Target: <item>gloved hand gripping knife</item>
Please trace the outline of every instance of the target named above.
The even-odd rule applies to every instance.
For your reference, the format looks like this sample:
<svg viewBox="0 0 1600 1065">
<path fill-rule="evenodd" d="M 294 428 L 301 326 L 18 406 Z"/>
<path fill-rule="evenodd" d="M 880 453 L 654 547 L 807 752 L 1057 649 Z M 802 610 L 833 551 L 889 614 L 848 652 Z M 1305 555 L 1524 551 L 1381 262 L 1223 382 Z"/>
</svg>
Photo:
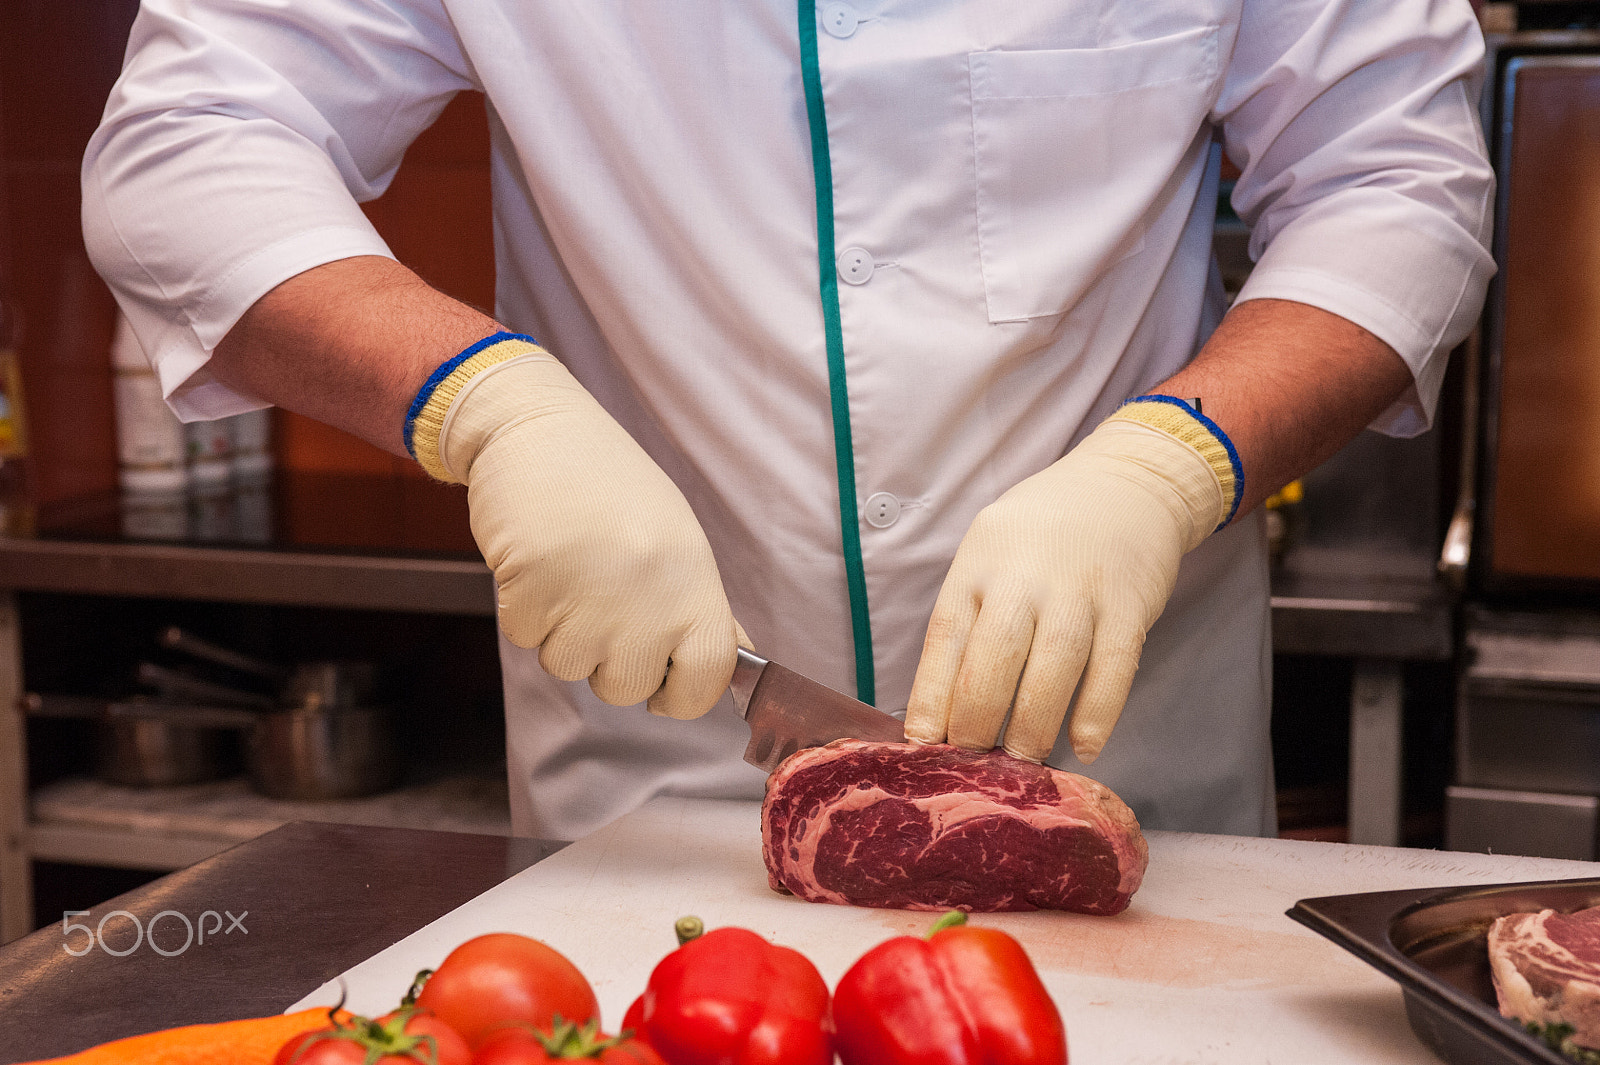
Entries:
<svg viewBox="0 0 1600 1065">
<path fill-rule="evenodd" d="M 696 718 L 712 706 L 730 681 L 741 633 L 731 613 L 710 546 L 685 497 L 662 470 L 555 358 L 529 337 L 500 332 L 473 345 L 438 368 L 420 390 L 407 415 L 405 443 L 422 466 L 438 480 L 467 485 L 473 534 L 496 578 L 500 629 L 517 646 L 539 647 L 542 668 L 563 681 L 587 678 L 597 697 L 616 706 L 648 701 L 650 713 L 673 718 Z"/>
<path fill-rule="evenodd" d="M 1078 697 L 1068 735 L 1080 761 L 1091 762 L 1104 746 L 1127 700 L 1147 632 L 1171 596 L 1182 556 L 1232 519 L 1242 494 L 1243 474 L 1236 451 L 1224 432 L 1189 403 L 1171 396 L 1145 395 L 1127 402 L 1060 460 L 1010 489 L 977 516 L 961 544 L 936 604 L 908 708 L 906 734 L 910 739 L 985 750 L 994 746 L 1009 706 L 1003 746 L 1010 754 L 1038 762 L 1050 755 L 1075 691 Z"/>
</svg>

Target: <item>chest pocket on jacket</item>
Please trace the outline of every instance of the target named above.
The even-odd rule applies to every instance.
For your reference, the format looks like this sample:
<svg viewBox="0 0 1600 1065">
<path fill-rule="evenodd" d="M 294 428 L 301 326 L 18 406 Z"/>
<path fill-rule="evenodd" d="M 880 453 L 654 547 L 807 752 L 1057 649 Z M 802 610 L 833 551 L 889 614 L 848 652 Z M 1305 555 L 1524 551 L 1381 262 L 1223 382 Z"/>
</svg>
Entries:
<svg viewBox="0 0 1600 1065">
<path fill-rule="evenodd" d="M 973 119 L 977 228 L 989 319 L 1000 323 L 1066 312 L 1106 270 L 1143 248 L 1144 223 L 1199 133 L 1214 94 L 1218 71 L 1216 27 L 1204 27 L 1170 36 L 1106 48 L 968 53 Z"/>
</svg>

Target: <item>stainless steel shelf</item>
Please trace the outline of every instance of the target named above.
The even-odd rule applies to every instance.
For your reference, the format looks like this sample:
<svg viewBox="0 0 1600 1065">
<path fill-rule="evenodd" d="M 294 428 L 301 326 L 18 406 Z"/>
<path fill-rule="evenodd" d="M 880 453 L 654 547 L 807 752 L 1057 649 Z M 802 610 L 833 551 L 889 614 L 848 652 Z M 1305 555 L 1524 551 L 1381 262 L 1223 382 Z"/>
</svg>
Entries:
<svg viewBox="0 0 1600 1065">
<path fill-rule="evenodd" d="M 39 591 L 96 595 L 186 599 L 464 615 L 493 616 L 496 610 L 492 573 L 481 560 L 376 555 L 307 550 L 267 550 L 203 546 L 0 538 L 0 587 L 16 591 Z"/>
<path fill-rule="evenodd" d="M 1348 808 L 1349 842 L 1395 846 L 1401 842 L 1402 808 L 1404 677 L 1402 666 L 1406 661 L 1447 661 L 1454 655 L 1454 600 L 1447 586 L 1396 566 L 1387 577 L 1378 566 L 1369 568 L 1367 577 L 1346 577 L 1330 571 L 1309 574 L 1289 568 L 1274 574 L 1271 599 L 1274 653 L 1352 658 Z M 1412 567 L 1426 573 L 1426 565 Z"/>
<path fill-rule="evenodd" d="M 504 797 L 463 820 L 442 818 L 438 797 L 401 792 L 352 803 L 272 804 L 234 783 L 238 795 L 190 793 L 167 812 L 145 808 L 152 795 L 111 794 L 90 780 L 30 794 L 26 787 L 26 728 L 22 713 L 3 710 L 19 706 L 22 693 L 20 622 L 14 592 L 39 592 L 491 617 L 496 613 L 493 575 L 480 559 L 321 549 L 266 549 L 229 546 L 123 542 L 102 539 L 64 540 L 0 538 L 0 943 L 27 933 L 32 923 L 32 860 L 39 859 L 157 869 L 181 868 L 291 820 L 315 820 L 423 828 L 435 825 L 460 831 L 509 832 L 509 818 Z"/>
<path fill-rule="evenodd" d="M 74 776 L 34 790 L 31 798 L 32 816 L 28 824 L 28 850 L 33 859 L 162 871 L 179 869 L 295 820 L 500 835 L 510 835 L 509 807 L 504 776 L 457 775 L 364 798 L 318 802 L 277 801 L 253 792 L 243 778 L 162 788 L 132 788 Z"/>
<path fill-rule="evenodd" d="M 1349 579 L 1298 576 L 1292 573 L 1274 576 L 1272 600 L 1273 649 L 1277 653 L 1405 660 L 1444 661 L 1453 656 L 1453 598 L 1438 582 L 1417 580 Z"/>
</svg>

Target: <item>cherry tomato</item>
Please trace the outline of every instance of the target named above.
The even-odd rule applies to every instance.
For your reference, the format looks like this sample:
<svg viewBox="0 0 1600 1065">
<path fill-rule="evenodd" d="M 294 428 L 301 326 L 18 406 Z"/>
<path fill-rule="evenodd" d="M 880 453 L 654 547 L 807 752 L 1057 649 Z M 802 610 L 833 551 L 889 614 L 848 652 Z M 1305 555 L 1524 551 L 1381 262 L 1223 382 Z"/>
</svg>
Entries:
<svg viewBox="0 0 1600 1065">
<path fill-rule="evenodd" d="M 472 1059 L 472 1065 L 545 1065 L 550 1062 L 579 1060 L 597 1062 L 601 1065 L 664 1065 L 663 1060 L 647 1045 L 631 1037 L 610 1037 L 596 1034 L 597 1026 L 592 1023 L 582 1030 L 563 1022 L 553 1035 L 535 1032 L 525 1027 L 504 1028 L 491 1033 L 478 1048 Z"/>
<path fill-rule="evenodd" d="M 470 1065 L 471 1051 L 462 1037 L 437 1017 L 412 1009 L 404 1009 L 374 1020 L 357 1016 L 346 1023 L 336 1021 L 331 1027 L 297 1035 L 283 1046 L 274 1058 L 273 1065 L 447 1065 Z"/>
<path fill-rule="evenodd" d="M 559 1018 L 581 1026 L 598 1018 L 598 1003 L 589 982 L 569 959 L 540 941 L 513 933 L 490 933 L 465 942 L 452 951 L 426 981 L 415 1001 L 417 1006 L 438 1016 L 476 1049 L 495 1028 L 519 1023 L 549 1032 Z"/>
</svg>

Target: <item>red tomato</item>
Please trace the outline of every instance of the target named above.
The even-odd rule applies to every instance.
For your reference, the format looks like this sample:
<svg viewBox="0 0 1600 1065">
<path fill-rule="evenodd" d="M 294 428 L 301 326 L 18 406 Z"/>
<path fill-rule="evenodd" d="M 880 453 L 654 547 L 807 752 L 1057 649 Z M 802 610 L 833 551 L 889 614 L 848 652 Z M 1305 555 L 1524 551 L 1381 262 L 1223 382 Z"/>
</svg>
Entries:
<svg viewBox="0 0 1600 1065">
<path fill-rule="evenodd" d="M 557 1039 L 522 1027 L 500 1029 L 489 1035 L 479 1047 L 472 1058 L 472 1065 L 545 1065 L 550 1062 L 579 1060 L 595 1062 L 605 1065 L 664 1065 L 662 1059 L 647 1045 L 635 1039 L 596 1035 L 592 1024 L 584 1033 L 572 1033 L 569 1025 L 566 1039 L 558 1038 L 564 1033 L 558 1028 Z"/>
<path fill-rule="evenodd" d="M 439 1018 L 413 1010 L 402 1010 L 375 1020 L 357 1017 L 350 1022 L 298 1035 L 283 1046 L 274 1058 L 274 1065 L 469 1065 L 471 1052 L 464 1040 Z"/>
<path fill-rule="evenodd" d="M 471 1049 L 463 1037 L 440 1018 L 425 1011 L 418 1011 L 403 1028 L 406 1034 L 424 1038 L 424 1048 L 430 1045 L 425 1041 L 431 1039 L 432 1055 L 425 1055 L 423 1060 L 430 1060 L 436 1065 L 466 1065 L 470 1061 Z"/>
<path fill-rule="evenodd" d="M 476 1049 L 493 1028 L 521 1023 L 549 1032 L 558 1017 L 581 1026 L 598 1017 L 598 1004 L 590 984 L 573 963 L 545 943 L 517 934 L 492 933 L 469 940 L 450 953 L 426 982 L 416 999 L 416 1006 L 436 1014 Z"/>
</svg>

